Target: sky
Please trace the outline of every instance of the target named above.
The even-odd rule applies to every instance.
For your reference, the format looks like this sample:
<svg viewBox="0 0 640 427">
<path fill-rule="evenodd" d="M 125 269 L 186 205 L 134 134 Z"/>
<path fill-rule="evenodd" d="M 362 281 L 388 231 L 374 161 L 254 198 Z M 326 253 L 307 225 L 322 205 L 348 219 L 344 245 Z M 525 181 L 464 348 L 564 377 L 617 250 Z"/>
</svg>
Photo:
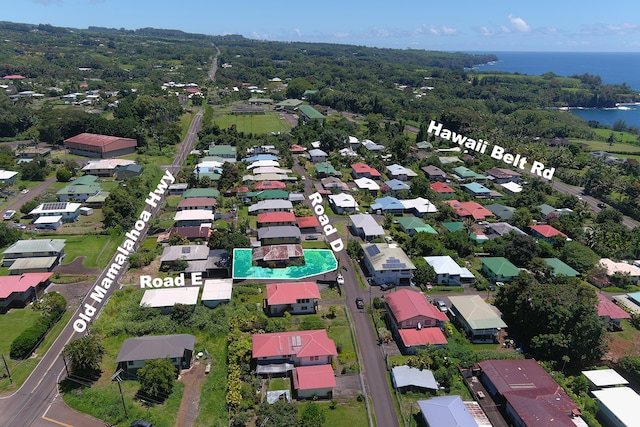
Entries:
<svg viewBox="0 0 640 427">
<path fill-rule="evenodd" d="M 484 1 L 413 1 L 402 0 L 388 1 L 372 0 L 276 1 L 190 0 L 182 2 L 158 0 L 23 0 L 11 7 L 2 8 L 0 20 L 33 24 L 45 24 L 82 29 L 91 26 L 132 29 L 148 27 L 182 30 L 186 32 L 215 35 L 240 34 L 248 38 L 278 41 L 300 41 L 351 44 L 378 47 L 475 52 L 528 51 L 551 52 L 640 52 L 640 2 L 636 0 L 615 0 L 610 7 L 601 1 L 585 0 L 578 2 L 559 0 L 515 1 L 496 0 Z"/>
</svg>

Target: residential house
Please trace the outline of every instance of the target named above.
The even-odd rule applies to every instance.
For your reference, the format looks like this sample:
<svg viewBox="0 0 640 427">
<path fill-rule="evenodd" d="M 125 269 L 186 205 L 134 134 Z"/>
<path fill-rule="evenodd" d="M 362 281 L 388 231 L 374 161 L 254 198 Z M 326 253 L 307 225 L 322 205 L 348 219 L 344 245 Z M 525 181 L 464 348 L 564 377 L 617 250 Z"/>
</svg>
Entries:
<svg viewBox="0 0 640 427">
<path fill-rule="evenodd" d="M 353 136 L 348 136 L 348 141 L 347 141 L 349 145 L 348 146 L 352 151 L 356 151 L 359 147 L 360 146 L 360 142 L 358 138 Z"/>
<path fill-rule="evenodd" d="M 176 334 L 174 335 L 145 336 L 126 339 L 123 343 L 116 359 L 116 362 L 125 373 L 125 378 L 135 379 L 137 370 L 144 367 L 146 361 L 149 360 L 169 358 L 172 364 L 177 370 L 176 375 L 183 369 L 189 369 L 192 363 L 195 343 L 195 336 L 187 334 Z"/>
<path fill-rule="evenodd" d="M 300 229 L 302 233 L 315 233 L 320 224 L 316 216 L 308 216 L 306 217 L 300 217 L 296 218 L 297 225 Z"/>
<path fill-rule="evenodd" d="M 320 293 L 316 282 L 295 282 L 291 283 L 272 283 L 266 285 L 266 299 L 264 299 L 264 309 L 268 315 L 282 315 L 286 312 L 293 314 L 311 314 L 316 313 L 319 299 L 321 299 Z"/>
<path fill-rule="evenodd" d="M 539 206 L 541 213 L 545 219 L 557 218 L 562 215 L 567 214 L 572 212 L 572 210 L 567 208 L 562 208 L 558 209 L 554 207 L 547 204 L 543 204 Z"/>
<path fill-rule="evenodd" d="M 261 213 L 270 212 L 293 212 L 293 206 L 291 202 L 287 200 L 263 200 L 252 205 L 248 207 L 248 213 L 251 215 L 257 215 Z"/>
<path fill-rule="evenodd" d="M 456 395 L 449 395 L 445 396 L 437 396 L 427 400 L 418 400 L 417 403 L 421 412 L 423 422 L 425 426 L 450 427 L 478 427 L 479 425 L 465 405 L 460 396 Z"/>
<path fill-rule="evenodd" d="M 64 140 L 64 145 L 69 151 L 72 154 L 88 157 L 108 158 L 122 156 L 128 154 L 134 153 L 138 143 L 135 139 L 87 133 L 82 133 Z"/>
<path fill-rule="evenodd" d="M 365 241 L 369 241 L 381 237 L 385 234 L 384 230 L 370 214 L 357 214 L 355 215 L 350 215 L 352 233 L 360 237 Z"/>
<path fill-rule="evenodd" d="M 391 178 L 396 179 L 402 181 L 409 181 L 413 178 L 417 176 L 417 173 L 410 169 L 405 167 L 398 164 L 394 164 L 386 167 L 388 174 Z"/>
<path fill-rule="evenodd" d="M 292 154 L 304 154 L 304 153 L 307 149 L 304 147 L 297 144 L 292 144 L 290 148 L 291 155 Z"/>
<path fill-rule="evenodd" d="M 500 185 L 505 192 L 510 195 L 515 195 L 523 191 L 523 186 L 520 184 L 513 182 L 507 182 L 509 183 L 500 184 Z"/>
<path fill-rule="evenodd" d="M 200 225 L 198 226 L 193 226 L 175 227 L 168 233 L 167 240 L 174 235 L 178 235 L 190 241 L 195 241 L 199 240 L 204 242 L 208 240 L 212 231 L 211 225 Z"/>
<path fill-rule="evenodd" d="M 168 190 L 169 195 L 181 195 L 185 193 L 186 192 L 188 188 L 188 184 L 186 183 L 177 183 L 175 184 L 171 184 L 168 189 Z"/>
<path fill-rule="evenodd" d="M 193 197 L 189 198 L 184 198 L 178 202 L 177 209 L 178 211 L 191 210 L 205 210 L 214 212 L 217 205 L 217 201 L 215 198 L 201 197 Z"/>
<path fill-rule="evenodd" d="M 433 149 L 433 144 L 424 140 L 417 143 L 416 144 L 416 148 L 420 150 L 429 150 Z"/>
<path fill-rule="evenodd" d="M 457 222 L 443 222 L 442 225 L 447 231 L 452 233 L 457 231 L 464 230 L 465 230 L 465 226 L 464 222 L 459 221 Z"/>
<path fill-rule="evenodd" d="M 140 307 L 146 307 L 158 309 L 162 314 L 169 314 L 173 312 L 175 305 L 184 305 L 194 309 L 197 304 L 200 286 L 188 286 L 184 287 L 167 288 L 151 289 L 146 289 L 140 303 Z"/>
<path fill-rule="evenodd" d="M 428 391 L 435 394 L 439 388 L 432 371 L 426 369 L 424 370 L 408 366 L 409 365 L 393 366 L 391 373 L 391 377 L 394 389 L 395 389 L 403 393 L 410 390 L 422 393 Z"/>
<path fill-rule="evenodd" d="M 360 162 L 351 165 L 352 169 L 352 174 L 354 179 L 362 178 L 379 179 L 381 178 L 381 174 L 375 169 L 366 164 Z"/>
<path fill-rule="evenodd" d="M 544 224 L 534 225 L 530 227 L 531 232 L 532 236 L 538 239 L 543 240 L 549 243 L 553 243 L 556 238 L 560 238 L 567 239 L 567 235 L 558 230 L 552 226 Z"/>
<path fill-rule="evenodd" d="M 235 146 L 227 145 L 211 145 L 208 150 L 208 156 L 216 156 L 227 159 L 236 159 L 237 155 L 237 151 Z"/>
<path fill-rule="evenodd" d="M 122 181 L 128 179 L 141 175 L 143 169 L 141 165 L 135 164 L 131 164 L 123 166 L 116 168 L 115 174 L 118 181 Z"/>
<path fill-rule="evenodd" d="M 37 223 L 38 219 L 42 217 L 59 217 L 62 222 L 75 222 L 80 214 L 81 203 L 61 202 L 53 202 L 51 203 L 44 203 L 39 205 L 28 213 L 34 217 L 34 223 Z"/>
<path fill-rule="evenodd" d="M 480 380 L 496 403 L 502 406 L 509 422 L 516 426 L 544 426 L 553 425 L 559 427 L 576 427 L 576 425 L 584 425 L 584 421 L 578 418 L 579 410 L 577 405 L 545 370 L 533 359 L 518 359 L 516 360 L 489 360 L 478 363 L 481 370 Z"/>
<path fill-rule="evenodd" d="M 389 196 L 384 197 L 375 199 L 375 202 L 371 206 L 371 211 L 380 214 L 402 215 L 404 212 L 404 205 L 397 199 L 393 197 Z"/>
<path fill-rule="evenodd" d="M 268 226 L 259 228 L 257 236 L 262 246 L 277 245 L 296 244 L 300 243 L 300 235 L 301 237 L 300 229 L 296 226 Z"/>
<path fill-rule="evenodd" d="M 403 250 L 398 247 L 380 243 L 373 244 L 363 244 L 362 246 L 364 253 L 364 263 L 375 285 L 380 285 L 384 283 L 393 283 L 397 285 L 408 285 L 410 284 L 415 266 Z"/>
<path fill-rule="evenodd" d="M 454 169 L 454 175 L 457 179 L 461 181 L 465 181 L 470 180 L 470 181 L 481 180 L 485 180 L 486 176 L 479 174 L 464 166 L 459 166 Z"/>
<path fill-rule="evenodd" d="M 377 182 L 370 178 L 363 177 L 353 180 L 359 190 L 366 191 L 370 193 L 375 196 L 381 188 Z"/>
<path fill-rule="evenodd" d="M 455 190 L 445 183 L 440 181 L 435 182 L 430 184 L 430 188 L 442 199 L 451 199 L 455 194 Z"/>
<path fill-rule="evenodd" d="M 324 151 L 320 149 L 312 149 L 308 151 L 308 154 L 311 162 L 314 163 L 319 163 L 326 162 L 328 157 L 328 154 Z"/>
<path fill-rule="evenodd" d="M 321 179 L 321 183 L 323 190 L 327 190 L 331 193 L 350 192 L 350 189 L 348 185 L 340 179 L 336 177 L 329 177 Z"/>
<path fill-rule="evenodd" d="M 457 286 L 473 283 L 475 276 L 466 267 L 461 267 L 449 256 L 430 256 L 424 257 L 425 261 L 434 269 L 436 275 L 436 279 L 435 283 L 438 285 Z"/>
<path fill-rule="evenodd" d="M 264 227 L 283 226 L 293 226 L 297 225 L 296 219 L 295 215 L 291 212 L 266 212 L 257 215 L 257 227 L 260 228 Z"/>
<path fill-rule="evenodd" d="M 17 179 L 18 175 L 18 172 L 12 171 L 0 170 L 0 183 L 2 183 L 10 185 L 15 183 Z"/>
<path fill-rule="evenodd" d="M 521 174 L 512 170 L 504 168 L 500 168 L 494 167 L 486 171 L 487 176 L 491 179 L 498 184 L 504 184 L 509 182 L 520 183 L 521 179 Z"/>
<path fill-rule="evenodd" d="M 486 234 L 490 239 L 499 237 L 504 236 L 512 232 L 523 235 L 526 234 L 520 229 L 509 224 L 505 222 L 499 222 L 495 223 L 491 223 L 487 225 L 486 230 Z"/>
<path fill-rule="evenodd" d="M 174 268 L 179 262 L 184 261 L 189 262 L 194 261 L 207 260 L 209 256 L 210 250 L 207 245 L 176 245 L 164 247 L 161 257 L 161 266 L 164 268 Z"/>
<path fill-rule="evenodd" d="M 472 201 L 466 202 L 461 202 L 457 200 L 448 200 L 444 202 L 449 204 L 456 212 L 461 218 L 470 218 L 476 220 L 485 220 L 489 217 L 493 216 L 493 213 L 481 205 L 477 203 Z"/>
<path fill-rule="evenodd" d="M 614 282 L 622 277 L 626 277 L 630 278 L 633 282 L 637 284 L 640 280 L 640 267 L 624 262 L 616 262 L 608 258 L 600 258 L 599 264 L 605 268 L 607 276 L 610 280 Z"/>
<path fill-rule="evenodd" d="M 390 191 L 392 195 L 397 196 L 399 192 L 403 191 L 407 191 L 410 190 L 410 186 L 406 183 L 397 179 L 391 179 L 393 180 L 386 181 L 384 184 L 388 186 Z"/>
<path fill-rule="evenodd" d="M 2 267 L 10 267 L 16 260 L 24 258 L 47 258 L 54 257 L 56 266 L 64 255 L 64 249 L 66 240 L 62 239 L 35 239 L 33 240 L 19 240 L 7 248 L 4 252 L 2 262 Z"/>
<path fill-rule="evenodd" d="M 385 146 L 376 143 L 368 139 L 366 139 L 361 141 L 361 145 L 368 151 L 371 152 L 378 152 L 383 151 L 385 150 Z"/>
<path fill-rule="evenodd" d="M 597 308 L 599 317 L 603 318 L 611 330 L 622 330 L 621 321 L 623 319 L 630 319 L 632 315 L 600 293 L 597 293 L 598 299 L 598 303 Z"/>
<path fill-rule="evenodd" d="M 205 209 L 190 209 L 188 210 L 181 210 L 176 212 L 173 218 L 175 222 L 175 227 L 192 226 L 200 226 L 203 224 L 209 224 L 213 223 L 214 219 L 214 214 L 211 210 Z"/>
<path fill-rule="evenodd" d="M 259 266 L 272 268 L 285 267 L 293 263 L 299 262 L 299 260 L 304 258 L 304 253 L 301 244 L 287 244 L 285 245 L 273 245 L 256 247 L 252 249 L 252 262 Z"/>
<path fill-rule="evenodd" d="M 490 280 L 494 282 L 508 282 L 516 279 L 519 274 L 519 269 L 504 257 L 484 257 L 480 259 L 482 263 L 481 272 Z"/>
<path fill-rule="evenodd" d="M 312 330 L 256 334 L 252 334 L 252 358 L 257 361 L 257 374 L 264 372 L 259 368 L 265 365 L 282 365 L 285 372 L 296 366 L 311 366 L 329 364 L 330 366 L 333 357 L 337 357 L 337 351 L 334 341 L 328 337 L 326 329 Z"/>
<path fill-rule="evenodd" d="M 293 367 L 292 376 L 294 395 L 297 399 L 304 399 L 331 398 L 333 395 L 333 391 L 336 385 L 335 375 L 331 364 L 322 364 L 324 365 L 305 366 Z"/>
<path fill-rule="evenodd" d="M 554 276 L 558 276 L 577 277 L 580 273 L 559 259 L 557 258 L 543 258 L 546 264 L 552 268 Z"/>
<path fill-rule="evenodd" d="M 434 305 L 430 304 L 422 293 L 407 289 L 401 289 L 386 295 L 385 300 L 387 308 L 387 323 L 399 347 L 404 354 L 415 354 L 418 349 L 431 345 L 440 346 L 447 343 L 441 328 L 444 322 L 448 320 L 446 314 L 438 310 Z"/>
<path fill-rule="evenodd" d="M 427 199 L 421 197 L 417 197 L 419 198 L 402 200 L 398 201 L 403 205 L 405 211 L 412 214 L 417 217 L 422 217 L 427 214 L 439 212 L 438 211 L 437 207 Z"/>
<path fill-rule="evenodd" d="M 430 181 L 445 181 L 449 178 L 447 174 L 439 168 L 435 166 L 431 165 L 429 165 L 422 168 L 422 169 L 425 173 L 427 177 Z"/>
<path fill-rule="evenodd" d="M 411 236 L 415 235 L 419 232 L 425 232 L 431 234 L 437 234 L 437 232 L 431 225 L 424 223 L 421 219 L 414 217 L 402 217 L 397 220 L 403 232 Z"/>
<path fill-rule="evenodd" d="M 320 179 L 328 177 L 341 176 L 341 172 L 336 170 L 331 163 L 319 163 L 314 166 L 315 170 L 316 178 Z"/>
<path fill-rule="evenodd" d="M 205 280 L 202 288 L 201 303 L 208 308 L 214 308 L 221 304 L 230 302 L 232 297 L 233 279 L 229 278 L 223 279 L 209 279 Z"/>
<path fill-rule="evenodd" d="M 494 306 L 490 305 L 479 295 L 448 296 L 450 297 L 452 318 L 461 326 L 462 326 L 473 343 L 494 343 L 498 342 L 499 332 L 507 327 L 498 309 Z"/>
<path fill-rule="evenodd" d="M 251 165 L 255 164 L 257 165 L 253 167 L 268 166 L 274 166 L 279 167 L 279 156 L 272 154 L 267 154 L 263 153 L 261 154 L 256 154 L 242 159 L 242 161 Z M 248 167 L 249 170 L 252 167 Z"/>
<path fill-rule="evenodd" d="M 587 370 L 581 372 L 588 381 L 589 383 L 589 391 L 598 390 L 613 387 L 626 386 L 630 383 L 625 378 L 613 369 L 596 369 L 592 370 Z"/>
<path fill-rule="evenodd" d="M 286 188 L 286 184 L 284 182 L 280 181 L 273 181 L 265 180 L 267 181 L 262 181 L 255 184 L 254 185 L 253 187 L 255 191 L 274 190 L 283 190 Z"/>
<path fill-rule="evenodd" d="M 330 195 L 328 196 L 329 204 L 333 211 L 337 214 L 342 214 L 355 212 L 358 208 L 358 205 L 354 197 L 348 194 L 340 193 L 341 194 Z"/>
<path fill-rule="evenodd" d="M 624 427 L 635 426 L 637 423 L 637 409 L 640 405 L 640 396 L 633 388 L 626 386 L 619 386 L 617 387 L 609 387 L 592 391 L 591 393 L 598 406 L 598 419 L 602 421 L 604 426 L 613 427 Z"/>
<path fill-rule="evenodd" d="M 46 272 L 34 273 L 36 272 L 7 276 L 0 276 L 0 314 L 4 314 L 12 308 L 24 308 L 31 302 L 42 295 L 43 290 L 50 284 L 50 277 L 54 274 L 50 272 Z"/>
<path fill-rule="evenodd" d="M 465 192 L 471 195 L 476 198 L 492 198 L 492 190 L 491 190 L 483 185 L 476 182 L 470 182 L 472 183 L 463 184 L 462 186 Z"/>
<path fill-rule="evenodd" d="M 17 258 L 8 268 L 10 275 L 21 275 L 27 273 L 43 273 L 50 272 L 58 265 L 59 259 L 55 256 L 48 257 L 44 256 L 41 257 Z"/>
<path fill-rule="evenodd" d="M 293 171 L 291 169 L 287 169 L 274 166 L 264 166 L 260 167 L 252 168 L 252 172 L 254 175 L 254 180 L 263 180 L 262 177 L 258 177 L 258 175 L 281 175 L 285 176 Z"/>
<path fill-rule="evenodd" d="M 274 189 L 269 190 L 265 190 L 255 193 L 255 199 L 260 200 L 289 200 L 289 192 L 284 190 Z"/>
<path fill-rule="evenodd" d="M 516 210 L 515 208 L 497 203 L 492 204 L 484 206 L 499 219 L 505 221 L 510 220 L 513 216 Z"/>
<path fill-rule="evenodd" d="M 219 195 L 219 190 L 210 188 L 193 188 L 188 190 L 184 191 L 183 196 L 184 199 L 195 198 L 217 198 Z"/>
<path fill-rule="evenodd" d="M 80 184 L 73 182 L 56 192 L 57 198 L 59 202 L 65 202 L 74 201 L 84 203 L 90 197 L 97 195 L 101 190 L 100 184 L 96 183 L 92 184 Z"/>
</svg>

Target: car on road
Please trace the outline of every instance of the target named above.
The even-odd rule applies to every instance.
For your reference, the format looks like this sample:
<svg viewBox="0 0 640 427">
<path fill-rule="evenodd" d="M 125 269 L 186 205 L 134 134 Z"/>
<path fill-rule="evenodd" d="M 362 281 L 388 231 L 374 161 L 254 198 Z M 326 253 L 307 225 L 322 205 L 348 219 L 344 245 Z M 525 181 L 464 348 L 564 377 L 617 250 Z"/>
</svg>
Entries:
<svg viewBox="0 0 640 427">
<path fill-rule="evenodd" d="M 381 285 L 380 286 L 380 290 L 385 291 L 389 290 L 395 287 L 397 285 L 393 283 L 386 283 Z"/>
<path fill-rule="evenodd" d="M 435 299 L 434 301 L 438 309 L 442 312 L 446 313 L 448 312 L 448 308 L 445 303 L 442 299 Z"/>
<path fill-rule="evenodd" d="M 355 300 L 356 307 L 359 309 L 364 309 L 365 306 L 363 298 L 359 297 L 358 296 Z"/>
<path fill-rule="evenodd" d="M 342 274 L 338 274 L 336 281 L 338 285 L 343 286 L 345 282 L 344 278 Z"/>
<path fill-rule="evenodd" d="M 22 194 L 27 194 L 29 191 L 29 189 L 24 189 L 22 190 L 21 191 Z"/>
<path fill-rule="evenodd" d="M 8 220 L 12 219 L 16 212 L 15 210 L 8 210 L 4 213 L 3 218 L 3 220 Z"/>
<path fill-rule="evenodd" d="M 599 202 L 598 204 L 597 202 L 597 207 L 602 208 L 606 208 L 606 204 L 601 202 Z"/>
</svg>

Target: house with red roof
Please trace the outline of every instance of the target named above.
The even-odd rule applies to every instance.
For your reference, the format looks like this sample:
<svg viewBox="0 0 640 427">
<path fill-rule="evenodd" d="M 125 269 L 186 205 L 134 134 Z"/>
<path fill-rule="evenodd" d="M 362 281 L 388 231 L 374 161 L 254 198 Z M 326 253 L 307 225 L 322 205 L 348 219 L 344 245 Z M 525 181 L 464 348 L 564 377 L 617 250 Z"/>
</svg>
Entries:
<svg viewBox="0 0 640 427">
<path fill-rule="evenodd" d="M 406 354 L 413 354 L 420 348 L 430 345 L 443 346 L 447 341 L 440 327 L 448 320 L 447 315 L 428 302 L 423 293 L 406 289 L 402 289 L 386 295 L 385 300 L 387 307 L 387 316 L 391 331 L 402 352 Z"/>
<path fill-rule="evenodd" d="M 25 76 L 19 75 L 6 75 L 2 78 L 8 80 L 14 80 L 25 79 Z"/>
<path fill-rule="evenodd" d="M 302 145 L 294 144 L 290 147 L 290 150 L 291 154 L 303 154 L 306 150 L 306 148 L 301 146 Z"/>
<path fill-rule="evenodd" d="M 359 162 L 351 165 L 352 169 L 352 174 L 355 179 L 363 178 L 376 179 L 380 179 L 381 175 L 380 172 L 366 164 L 361 162 Z"/>
<path fill-rule="evenodd" d="M 280 226 L 296 226 L 297 224 L 295 216 L 292 212 L 265 212 L 257 215 L 257 227 L 259 228 L 263 227 Z"/>
<path fill-rule="evenodd" d="M 445 183 L 440 181 L 435 182 L 430 184 L 431 189 L 438 194 L 441 199 L 449 199 L 455 194 L 455 190 Z"/>
<path fill-rule="evenodd" d="M 45 288 L 49 285 L 52 272 L 42 272 L 40 273 L 24 273 L 20 275 L 0 276 L 0 314 L 4 314 L 12 308 L 24 308 L 29 303 L 40 296 Z"/>
<path fill-rule="evenodd" d="M 302 366 L 294 368 L 292 373 L 294 396 L 298 399 L 331 398 L 333 394 L 333 390 L 336 386 L 335 374 L 330 364 L 307 366 Z"/>
<path fill-rule="evenodd" d="M 331 364 L 332 357 L 337 357 L 337 351 L 334 341 L 328 337 L 326 330 L 301 331 L 255 334 L 252 335 L 252 357 L 257 361 L 257 374 L 268 372 L 268 366 L 279 365 L 294 365 L 289 367 L 284 367 L 285 371 L 290 370 L 295 366 L 305 366 Z"/>
<path fill-rule="evenodd" d="M 107 158 L 116 157 L 128 154 L 134 153 L 137 147 L 137 143 L 136 139 L 88 133 L 82 133 L 64 140 L 64 146 L 68 149 L 70 153 L 82 156 L 96 158 Z"/>
<path fill-rule="evenodd" d="M 492 212 L 481 205 L 475 202 L 471 201 L 465 202 L 461 202 L 457 200 L 448 200 L 444 202 L 449 204 L 456 212 L 461 218 L 470 218 L 476 220 L 484 220 L 489 217 L 494 216 Z"/>
<path fill-rule="evenodd" d="M 626 311 L 602 294 L 598 293 L 598 305 L 597 303 L 598 316 L 605 320 L 611 330 L 622 330 L 621 323 L 621 319 L 630 319 L 631 315 Z"/>
<path fill-rule="evenodd" d="M 303 233 L 308 233 L 315 232 L 320 225 L 318 220 L 316 216 L 309 216 L 305 217 L 300 217 L 296 218 L 297 224 Z"/>
<path fill-rule="evenodd" d="M 584 421 L 578 418 L 580 413 L 577 405 L 545 370 L 533 359 L 519 359 L 517 360 L 489 360 L 478 363 L 481 370 L 480 380 L 487 390 L 494 398 L 495 403 L 502 406 L 510 424 L 517 426 L 540 426 L 573 427 L 577 425 L 584 425 Z"/>
<path fill-rule="evenodd" d="M 543 224 L 540 225 L 534 225 L 530 227 L 532 236 L 538 239 L 543 240 L 549 243 L 553 243 L 557 235 L 567 240 L 567 235 L 558 230 L 551 225 Z"/>
<path fill-rule="evenodd" d="M 280 181 L 271 181 L 267 180 L 265 181 L 261 181 L 257 183 L 253 186 L 255 191 L 274 190 L 282 190 L 286 188 L 286 184 L 284 182 Z"/>
<path fill-rule="evenodd" d="M 274 283 L 266 285 L 266 299 L 264 299 L 264 309 L 268 315 L 282 315 L 286 312 L 293 314 L 311 314 L 316 313 L 318 302 L 321 298 L 319 290 L 316 282 L 292 282 L 288 283 Z"/>
</svg>

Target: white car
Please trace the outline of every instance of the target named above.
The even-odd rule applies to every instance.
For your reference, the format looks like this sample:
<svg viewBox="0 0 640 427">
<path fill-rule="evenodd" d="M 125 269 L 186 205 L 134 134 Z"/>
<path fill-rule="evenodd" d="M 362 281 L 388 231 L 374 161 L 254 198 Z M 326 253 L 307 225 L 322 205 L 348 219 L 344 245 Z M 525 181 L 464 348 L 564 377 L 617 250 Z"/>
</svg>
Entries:
<svg viewBox="0 0 640 427">
<path fill-rule="evenodd" d="M 345 283 L 344 278 L 342 274 L 338 274 L 337 278 L 336 280 L 338 285 L 342 286 Z"/>
<path fill-rule="evenodd" d="M 14 210 L 8 210 L 4 213 L 3 218 L 5 220 L 10 220 L 16 213 L 16 211 Z"/>
</svg>

